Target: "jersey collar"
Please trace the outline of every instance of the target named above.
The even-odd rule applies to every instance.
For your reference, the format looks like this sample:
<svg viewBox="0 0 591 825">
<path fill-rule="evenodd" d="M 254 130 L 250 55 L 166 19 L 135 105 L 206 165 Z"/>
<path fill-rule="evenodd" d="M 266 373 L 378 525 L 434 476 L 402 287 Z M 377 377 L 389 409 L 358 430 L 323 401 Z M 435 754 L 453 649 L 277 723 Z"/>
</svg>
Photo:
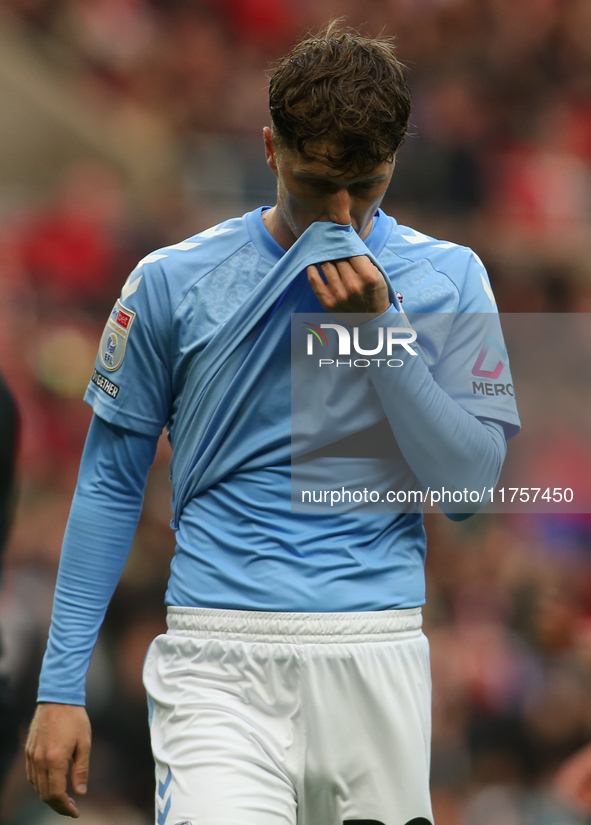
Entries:
<svg viewBox="0 0 591 825">
<path fill-rule="evenodd" d="M 277 263 L 285 252 L 269 232 L 262 219 L 262 213 L 271 207 L 264 206 L 246 214 L 246 224 L 252 241 L 261 256 L 273 264 Z M 372 253 L 377 257 L 384 247 L 396 222 L 379 208 L 374 217 L 371 231 L 365 242 Z"/>
</svg>

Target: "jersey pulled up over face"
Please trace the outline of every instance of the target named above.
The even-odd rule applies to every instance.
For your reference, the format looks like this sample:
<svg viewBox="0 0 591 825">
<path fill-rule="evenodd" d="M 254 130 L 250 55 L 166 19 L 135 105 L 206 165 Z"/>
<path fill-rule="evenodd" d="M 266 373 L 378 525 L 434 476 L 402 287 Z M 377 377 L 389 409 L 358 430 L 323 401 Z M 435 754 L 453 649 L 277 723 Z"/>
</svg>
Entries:
<svg viewBox="0 0 591 825">
<path fill-rule="evenodd" d="M 424 603 L 425 535 L 420 514 L 362 513 L 315 515 L 291 513 L 290 454 L 290 341 L 279 347 L 272 367 L 256 385 L 244 435 L 246 459 L 225 476 L 186 503 L 175 525 L 177 545 L 166 598 L 168 605 L 270 611 L 341 612 L 413 607 Z M 191 364 L 284 254 L 264 225 L 260 209 L 146 256 L 131 274 L 107 322 L 86 399 L 102 419 L 145 435 L 158 435 L 166 425 L 174 447 L 175 419 L 183 394 L 190 391 Z M 365 243 L 388 275 L 407 312 L 470 313 L 497 312 L 484 266 L 469 249 L 437 241 L 400 225 L 379 210 Z M 487 395 L 460 384 L 443 388 L 471 415 L 501 421 L 511 435 L 520 425 L 511 394 Z M 297 312 L 320 313 L 322 308 L 302 272 L 289 289 L 298 290 Z M 447 362 L 446 374 L 460 374 L 450 368 L 444 341 L 421 341 L 430 354 L 429 368 L 437 380 L 437 369 Z M 476 362 L 485 342 L 477 340 L 462 356 L 466 363 Z"/>
</svg>

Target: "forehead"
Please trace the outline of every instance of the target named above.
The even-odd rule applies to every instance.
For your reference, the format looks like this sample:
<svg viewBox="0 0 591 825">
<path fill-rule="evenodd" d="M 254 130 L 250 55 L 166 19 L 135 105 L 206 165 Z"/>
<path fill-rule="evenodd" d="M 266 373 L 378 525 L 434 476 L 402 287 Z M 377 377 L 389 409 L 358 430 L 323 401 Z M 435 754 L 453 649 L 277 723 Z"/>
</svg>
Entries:
<svg viewBox="0 0 591 825">
<path fill-rule="evenodd" d="M 379 178 L 387 176 L 393 167 L 393 163 L 387 162 L 374 166 L 340 168 L 330 161 L 340 154 L 339 147 L 327 142 L 320 141 L 307 144 L 305 156 L 292 149 L 284 149 L 282 153 L 289 165 L 292 173 L 297 175 L 335 179 L 351 181 Z"/>
</svg>

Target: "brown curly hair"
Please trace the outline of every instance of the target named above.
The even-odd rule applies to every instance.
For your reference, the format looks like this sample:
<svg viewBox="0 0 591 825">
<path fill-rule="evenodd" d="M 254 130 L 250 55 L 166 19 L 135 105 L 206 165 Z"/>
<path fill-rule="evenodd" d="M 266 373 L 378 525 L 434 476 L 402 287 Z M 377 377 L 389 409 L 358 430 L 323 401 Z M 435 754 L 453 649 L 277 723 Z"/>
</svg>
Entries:
<svg viewBox="0 0 591 825">
<path fill-rule="evenodd" d="M 334 22 L 322 33 L 299 42 L 279 62 L 270 80 L 269 100 L 274 136 L 278 148 L 286 147 L 309 159 L 306 149 L 311 142 L 322 141 L 328 145 L 327 161 L 332 167 L 364 169 L 392 161 L 406 134 L 410 112 L 410 94 L 401 63 L 397 60 L 391 38 L 369 38 L 352 29 L 342 29 Z"/>
</svg>

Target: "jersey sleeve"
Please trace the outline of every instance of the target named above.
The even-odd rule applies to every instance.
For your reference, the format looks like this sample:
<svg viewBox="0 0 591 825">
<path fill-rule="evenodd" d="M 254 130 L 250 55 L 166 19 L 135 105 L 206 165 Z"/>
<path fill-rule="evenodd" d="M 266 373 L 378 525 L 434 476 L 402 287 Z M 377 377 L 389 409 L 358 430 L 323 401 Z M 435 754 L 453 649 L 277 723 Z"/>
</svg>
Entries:
<svg viewBox="0 0 591 825">
<path fill-rule="evenodd" d="M 520 423 L 516 405 L 514 385 L 500 319 L 492 289 L 485 269 L 479 258 L 471 250 L 466 250 L 468 257 L 463 282 L 460 286 L 460 300 L 458 312 L 441 324 L 449 324 L 449 332 L 440 357 L 432 373 L 437 384 L 464 409 L 479 418 L 496 420 L 502 423 L 507 437 L 512 437 L 519 431 Z"/>
<path fill-rule="evenodd" d="M 127 559 L 140 513 L 147 474 L 155 454 L 158 438 L 141 435 L 106 423 L 95 416 L 92 420 L 81 463 L 78 481 L 65 534 L 58 573 L 48 644 L 41 671 L 38 701 L 84 705 L 86 672 L 104 615 Z"/>
<path fill-rule="evenodd" d="M 94 370 L 85 397 L 97 415 L 108 422 L 147 436 L 159 435 L 167 421 L 172 399 L 172 384 L 170 359 L 172 318 L 171 299 L 165 273 L 158 261 L 159 255 L 153 254 L 139 264 L 129 277 L 108 318 L 102 334 Z"/>
<path fill-rule="evenodd" d="M 496 303 L 482 264 L 470 250 L 464 249 L 454 256 L 452 278 L 459 298 L 456 312 L 413 313 L 402 319 L 417 341 L 413 348 L 409 345 L 397 371 L 385 371 L 372 363 L 367 369 L 400 449 L 412 471 L 425 487 L 455 490 L 483 491 L 477 509 L 485 502 L 485 491 L 496 485 L 506 453 L 505 437 L 516 432 L 520 426 L 513 393 L 485 394 L 476 399 L 471 380 L 480 371 L 488 371 L 494 340 L 499 351 L 499 358 L 490 372 L 498 378 L 504 370 L 503 379 L 512 385 Z M 374 327 L 385 322 L 382 315 L 364 325 L 364 337 Z M 450 511 L 463 514 L 467 508 L 464 502 Z"/>
<path fill-rule="evenodd" d="M 402 454 L 415 476 L 425 488 L 457 490 L 486 490 L 496 485 L 506 453 L 505 438 L 500 426 L 481 421 L 466 410 L 436 382 L 421 354 L 415 352 L 412 357 L 405 356 L 400 369 L 386 371 L 372 362 L 367 370 Z M 364 325 L 364 335 L 380 323 L 381 315 Z M 450 512 L 466 513 L 466 503 L 450 505 Z M 474 513 L 486 501 L 483 494 L 482 502 L 469 510 Z"/>
</svg>

